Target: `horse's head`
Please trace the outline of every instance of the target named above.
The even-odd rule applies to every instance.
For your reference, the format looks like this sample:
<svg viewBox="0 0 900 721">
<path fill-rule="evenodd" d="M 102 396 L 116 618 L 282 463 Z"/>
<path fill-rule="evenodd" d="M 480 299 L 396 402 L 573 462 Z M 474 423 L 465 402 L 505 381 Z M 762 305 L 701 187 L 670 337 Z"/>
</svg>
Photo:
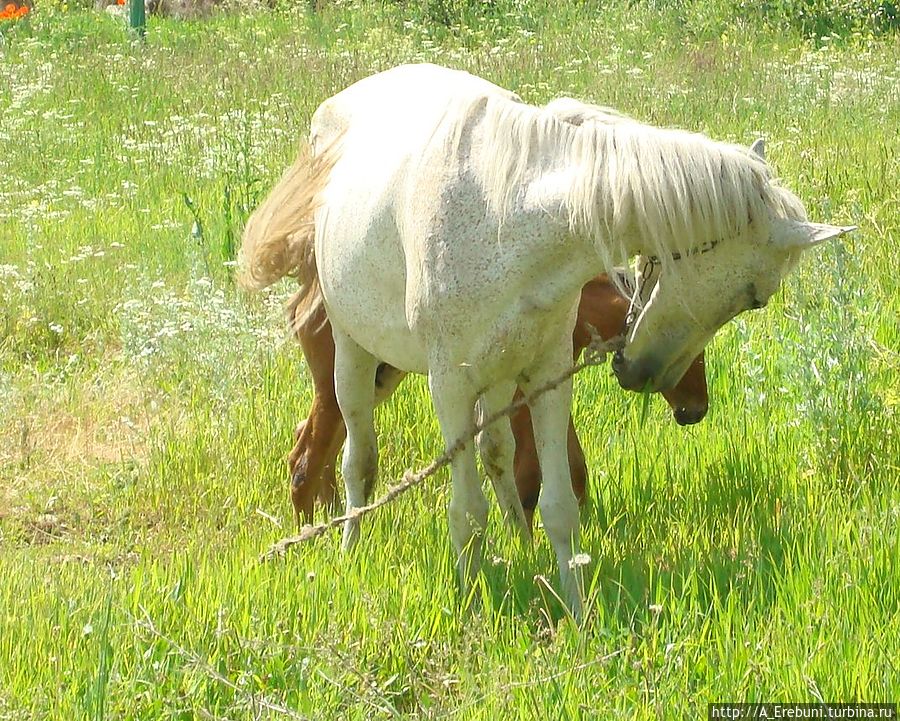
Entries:
<svg viewBox="0 0 900 721">
<path fill-rule="evenodd" d="M 743 311 L 763 307 L 778 288 L 782 279 L 796 263 L 802 251 L 824 241 L 838 236 L 851 229 L 791 220 L 781 219 L 773 222 L 764 238 L 724 240 L 707 252 L 682 257 L 679 262 L 687 266 L 677 274 L 663 271 L 647 303 L 631 328 L 624 347 L 614 358 L 613 368 L 621 387 L 632 390 L 665 390 L 673 387 L 719 328 Z"/>
<path fill-rule="evenodd" d="M 614 356 L 613 368 L 621 387 L 632 390 L 671 390 L 718 329 L 742 311 L 764 307 L 804 250 L 854 229 L 807 222 L 800 200 L 782 188 L 775 188 L 778 200 L 765 218 L 754 219 L 740 237 L 723 238 L 662 260 L 662 270 L 649 298 L 629 329 L 624 348 Z"/>
<path fill-rule="evenodd" d="M 661 392 L 670 407 L 674 418 L 679 425 L 691 425 L 700 422 L 707 415 L 709 404 L 708 387 L 705 369 L 705 355 L 703 351 L 691 361 L 683 377 L 672 387 Z M 629 323 L 634 308 L 649 302 L 649 297 L 659 278 L 659 264 L 650 262 L 645 257 L 639 261 L 633 287 L 639 295 L 632 300 L 632 304 L 624 323 Z M 628 288 L 630 284 L 628 276 L 623 273 L 619 278 L 619 287 Z"/>
<path fill-rule="evenodd" d="M 699 356 L 693 359 L 687 370 L 675 386 L 670 389 L 662 391 L 662 394 L 671 408 L 673 416 L 678 424 L 683 426 L 698 423 L 706 416 L 709 405 L 707 381 L 705 373 L 705 363 L 704 354 L 702 351 Z"/>
</svg>

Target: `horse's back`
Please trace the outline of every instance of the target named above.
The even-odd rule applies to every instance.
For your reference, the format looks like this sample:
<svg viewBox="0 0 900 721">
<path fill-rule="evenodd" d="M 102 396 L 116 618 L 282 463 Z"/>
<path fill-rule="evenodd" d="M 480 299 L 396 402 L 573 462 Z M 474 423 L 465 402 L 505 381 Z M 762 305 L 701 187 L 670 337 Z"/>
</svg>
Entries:
<svg viewBox="0 0 900 721">
<path fill-rule="evenodd" d="M 533 363 L 543 348 L 567 334 L 573 322 L 582 275 L 586 281 L 596 270 L 574 263 L 569 251 L 568 227 L 547 211 L 558 206 L 542 183 L 522 187 L 514 213 L 501 217 L 490 204 L 480 158 L 494 150 L 488 107 L 514 113 L 523 106 L 516 95 L 472 75 L 433 66 L 403 66 L 359 82 L 325 102 L 315 115 L 312 131 L 315 142 L 338 142 L 340 148 L 316 221 L 316 257 L 322 289 L 331 322 L 374 356 L 405 371 L 425 372 L 438 357 L 444 363 L 477 367 L 485 383 Z"/>
<path fill-rule="evenodd" d="M 497 97 L 517 103 L 517 96 L 489 82 L 463 72 L 430 65 L 404 65 L 360 81 L 321 104 L 314 116 L 310 135 L 317 154 L 336 141 L 340 149 L 317 214 L 316 255 L 323 292 L 331 321 L 374 355 L 406 371 L 427 370 L 426 350 L 410 329 L 412 310 L 416 305 L 422 263 L 421 250 L 411 241 L 429 232 L 422 226 L 429 214 L 426 204 L 440 205 L 445 164 L 423 160 L 440 156 L 459 114 L 481 97 Z"/>
<path fill-rule="evenodd" d="M 424 128 L 443 119 L 451 103 L 482 96 L 502 97 L 513 102 L 521 102 L 517 95 L 486 80 L 466 72 L 429 64 L 407 64 L 361 79 L 322 103 L 314 114 L 311 125 L 311 136 L 315 145 L 326 144 L 341 134 L 353 130 L 384 137 L 399 136 L 407 140 L 409 136 L 399 132 Z"/>
</svg>

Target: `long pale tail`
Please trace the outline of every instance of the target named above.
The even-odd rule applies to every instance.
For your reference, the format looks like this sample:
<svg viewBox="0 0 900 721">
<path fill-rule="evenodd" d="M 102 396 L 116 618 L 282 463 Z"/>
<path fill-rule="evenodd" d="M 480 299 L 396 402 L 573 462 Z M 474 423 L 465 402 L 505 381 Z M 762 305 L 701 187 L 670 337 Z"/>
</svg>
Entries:
<svg viewBox="0 0 900 721">
<path fill-rule="evenodd" d="M 314 157 L 308 145 L 304 145 L 295 160 L 263 202 L 251 215 L 244 230 L 239 258 L 238 281 L 247 289 L 261 290 L 285 276 L 295 277 L 301 287 L 290 301 L 292 316 L 302 323 L 302 317 L 310 313 L 321 299 L 315 257 L 315 232 L 314 215 L 335 160 L 334 146 Z"/>
</svg>

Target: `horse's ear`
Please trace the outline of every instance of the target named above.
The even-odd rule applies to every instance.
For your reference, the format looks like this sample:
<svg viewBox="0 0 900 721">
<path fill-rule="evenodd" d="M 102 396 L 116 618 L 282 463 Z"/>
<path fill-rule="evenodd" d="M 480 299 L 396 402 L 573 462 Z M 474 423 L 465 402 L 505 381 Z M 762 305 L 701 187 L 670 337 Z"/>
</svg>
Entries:
<svg viewBox="0 0 900 721">
<path fill-rule="evenodd" d="M 813 246 L 855 230 L 857 226 L 835 226 L 824 224 L 794 221 L 786 219 L 778 219 L 772 226 L 772 241 L 775 245 L 785 248 L 805 248 Z"/>
<path fill-rule="evenodd" d="M 763 138 L 758 138 L 760 139 L 755 140 L 750 147 L 750 151 L 759 157 L 760 159 L 765 160 L 765 142 Z"/>
</svg>

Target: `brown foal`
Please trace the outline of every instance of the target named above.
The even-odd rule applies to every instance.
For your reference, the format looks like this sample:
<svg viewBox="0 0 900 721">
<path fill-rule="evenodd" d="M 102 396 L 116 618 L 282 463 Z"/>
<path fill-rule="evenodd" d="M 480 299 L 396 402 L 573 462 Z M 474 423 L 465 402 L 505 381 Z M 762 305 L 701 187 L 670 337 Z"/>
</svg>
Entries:
<svg viewBox="0 0 900 721">
<path fill-rule="evenodd" d="M 334 388 L 335 349 L 330 325 L 321 305 L 296 334 L 313 377 L 314 395 L 309 415 L 295 430 L 295 444 L 289 456 L 291 479 L 291 495 L 297 524 L 311 521 L 316 499 L 328 506 L 334 506 L 337 494 L 335 473 L 337 456 L 343 443 L 345 431 Z M 590 343 L 592 329 L 606 340 L 622 332 L 629 304 L 605 275 L 599 275 L 583 288 L 573 338 L 575 360 Z M 528 523 L 532 524 L 541 484 L 541 477 L 529 409 L 524 405 L 510 417 L 515 443 L 514 470 L 516 484 Z M 677 386 L 663 394 L 680 425 L 698 423 L 708 411 L 708 398 L 703 353 L 694 361 Z M 568 433 L 568 453 L 573 490 L 581 504 L 586 496 L 587 468 L 582 448 L 570 417 Z M 391 394 L 406 374 L 383 363 L 378 369 L 375 380 L 379 402 Z"/>
</svg>

